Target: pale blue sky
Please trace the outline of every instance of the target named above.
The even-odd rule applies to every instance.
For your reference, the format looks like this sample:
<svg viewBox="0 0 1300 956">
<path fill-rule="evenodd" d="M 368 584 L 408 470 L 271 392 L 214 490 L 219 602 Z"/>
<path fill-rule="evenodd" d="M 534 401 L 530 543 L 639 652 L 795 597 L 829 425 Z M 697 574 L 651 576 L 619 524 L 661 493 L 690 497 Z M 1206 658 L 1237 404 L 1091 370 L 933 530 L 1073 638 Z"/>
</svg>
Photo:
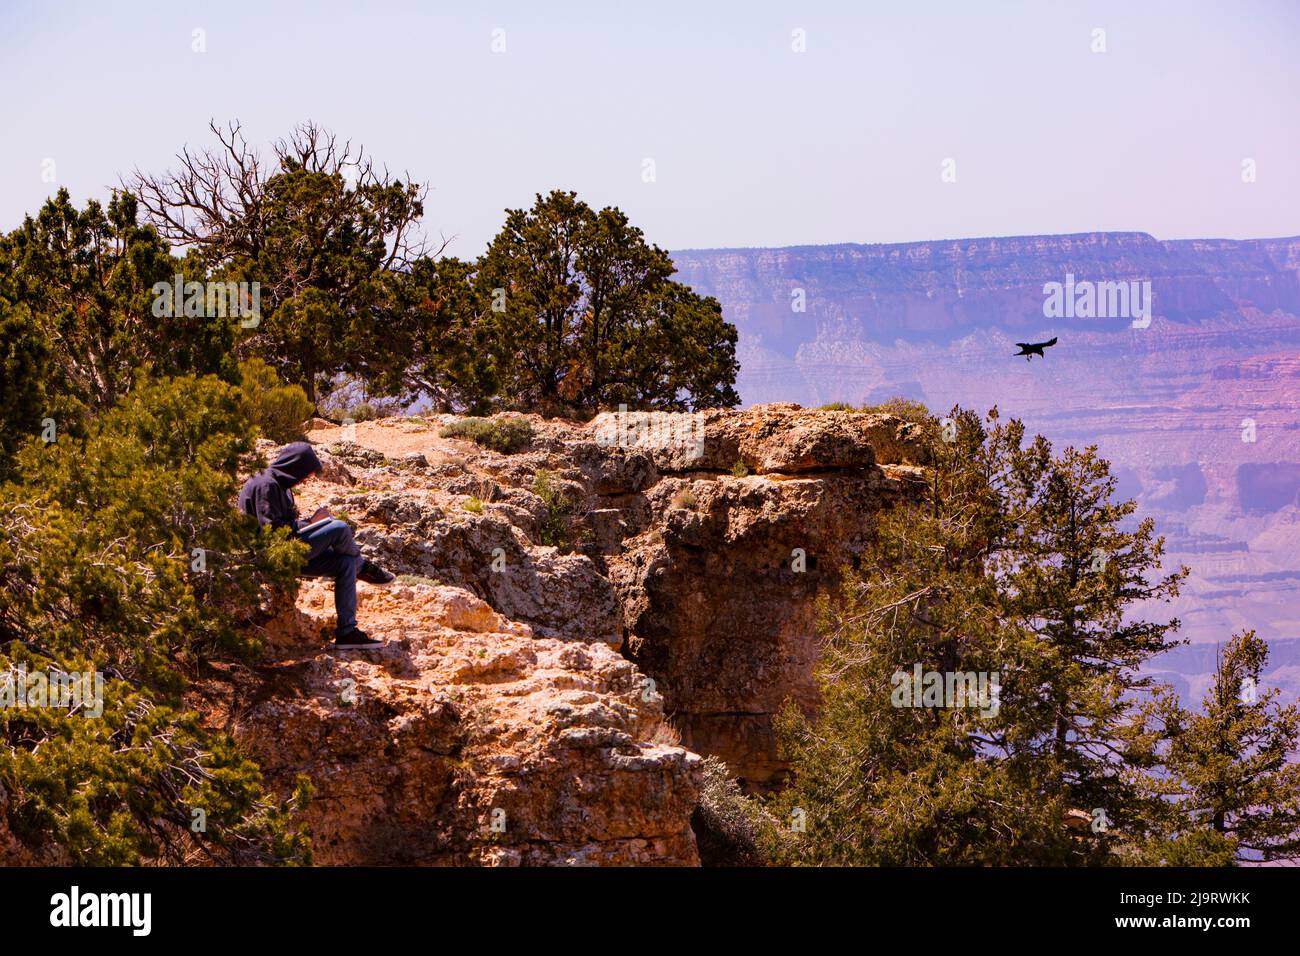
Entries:
<svg viewBox="0 0 1300 956">
<path fill-rule="evenodd" d="M 535 192 L 570 187 L 593 204 L 620 206 L 664 248 L 905 241 L 954 237 L 1138 229 L 1162 238 L 1274 236 L 1300 234 L 1300 2 L 843 2 L 413 3 L 137 2 L 94 4 L 7 2 L 0 8 L 3 144 L 0 154 L 0 228 L 11 229 L 55 187 L 40 178 L 47 157 L 78 202 L 100 195 L 133 165 L 160 171 L 183 143 L 205 144 L 207 119 L 241 119 L 254 142 L 266 143 L 308 117 L 366 145 L 380 160 L 431 185 L 426 230 L 456 237 L 450 252 L 473 257 L 499 227 L 505 206 L 527 205 Z M 207 53 L 191 52 L 194 28 L 205 29 Z M 1256 160 L 1257 182 L 1242 183 L 1241 162 Z M 956 183 L 941 182 L 941 162 L 956 160 Z M 1106 30 L 1106 53 L 1090 51 L 1096 27 Z M 806 53 L 791 51 L 794 29 L 806 30 Z M 505 30 L 505 53 L 492 53 L 492 30 Z M 641 181 L 645 158 L 654 159 L 657 182 Z"/>
</svg>

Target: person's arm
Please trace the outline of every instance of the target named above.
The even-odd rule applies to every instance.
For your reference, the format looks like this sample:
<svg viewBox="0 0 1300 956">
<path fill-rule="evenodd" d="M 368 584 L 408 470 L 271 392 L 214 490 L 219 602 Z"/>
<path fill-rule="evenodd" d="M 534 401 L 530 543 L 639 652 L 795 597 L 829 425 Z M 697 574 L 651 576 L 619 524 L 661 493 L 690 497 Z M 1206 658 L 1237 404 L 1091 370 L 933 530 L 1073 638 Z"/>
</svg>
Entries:
<svg viewBox="0 0 1300 956">
<path fill-rule="evenodd" d="M 256 519 L 260 525 L 275 527 L 275 520 L 272 512 L 270 500 L 264 487 L 258 487 L 253 490 L 253 502 Z"/>
<path fill-rule="evenodd" d="M 274 528 L 287 527 L 296 532 L 298 526 L 297 515 L 291 498 L 271 484 L 257 489 L 254 500 L 259 522 Z"/>
<path fill-rule="evenodd" d="M 300 526 L 300 522 L 296 505 L 296 501 L 291 490 L 285 490 L 280 493 L 284 499 L 286 510 L 286 514 L 283 519 L 294 534 L 297 534 Z"/>
</svg>

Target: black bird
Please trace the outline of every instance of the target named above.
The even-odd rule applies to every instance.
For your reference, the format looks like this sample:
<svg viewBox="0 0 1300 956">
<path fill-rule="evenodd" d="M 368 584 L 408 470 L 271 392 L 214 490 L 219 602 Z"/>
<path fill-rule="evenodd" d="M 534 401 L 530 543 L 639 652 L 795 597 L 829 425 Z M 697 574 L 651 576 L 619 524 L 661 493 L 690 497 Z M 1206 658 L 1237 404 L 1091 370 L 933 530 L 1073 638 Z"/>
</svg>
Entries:
<svg viewBox="0 0 1300 956">
<path fill-rule="evenodd" d="M 1044 348 L 1054 346 L 1057 342 L 1057 338 L 1055 337 L 1047 341 L 1039 343 L 1015 343 L 1021 351 L 1014 353 L 1014 358 L 1024 354 L 1029 362 L 1034 354 L 1045 358 Z"/>
</svg>

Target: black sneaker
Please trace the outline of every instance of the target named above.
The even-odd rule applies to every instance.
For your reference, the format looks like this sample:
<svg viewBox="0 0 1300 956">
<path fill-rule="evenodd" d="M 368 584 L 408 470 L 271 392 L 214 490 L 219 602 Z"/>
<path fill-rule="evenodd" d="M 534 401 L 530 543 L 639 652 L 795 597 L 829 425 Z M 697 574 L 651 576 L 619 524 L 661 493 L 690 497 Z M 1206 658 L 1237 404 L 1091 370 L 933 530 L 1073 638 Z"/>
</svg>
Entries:
<svg viewBox="0 0 1300 956">
<path fill-rule="evenodd" d="M 369 637 L 365 632 L 358 628 L 354 628 L 344 633 L 336 635 L 332 646 L 335 650 L 346 649 L 373 649 L 383 647 L 386 642 Z"/>
<path fill-rule="evenodd" d="M 379 585 L 391 583 L 395 580 L 395 575 L 367 559 L 365 559 L 358 575 L 358 579 L 365 582 Z"/>
</svg>

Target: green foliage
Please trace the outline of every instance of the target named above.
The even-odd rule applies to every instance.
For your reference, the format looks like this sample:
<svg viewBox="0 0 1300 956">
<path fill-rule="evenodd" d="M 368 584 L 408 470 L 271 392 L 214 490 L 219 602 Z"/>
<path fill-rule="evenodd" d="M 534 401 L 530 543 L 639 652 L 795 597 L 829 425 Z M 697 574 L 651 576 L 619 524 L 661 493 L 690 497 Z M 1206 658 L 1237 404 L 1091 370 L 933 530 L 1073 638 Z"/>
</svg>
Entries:
<svg viewBox="0 0 1300 956">
<path fill-rule="evenodd" d="M 172 257 L 169 248 L 152 227 L 137 225 L 137 201 L 128 193 L 114 193 L 106 208 L 92 199 L 81 212 L 74 207 L 66 190 L 62 188 L 33 218 L 29 216 L 19 228 L 0 239 L 0 272 L 12 272 L 8 283 L 11 300 L 25 304 L 49 346 L 56 376 L 51 388 L 71 404 L 94 409 L 108 407 L 129 390 L 139 369 L 148 369 L 158 376 L 189 372 L 218 374 L 232 383 L 236 378 L 234 355 L 236 320 L 153 315 L 154 283 L 172 283 L 176 274 L 198 279 L 193 263 Z"/>
<path fill-rule="evenodd" d="M 510 415 L 504 415 L 491 418 L 463 418 L 440 429 L 440 437 L 465 439 L 503 454 L 513 454 L 528 446 L 535 434 L 531 424 L 526 418 Z"/>
<path fill-rule="evenodd" d="M 674 268 L 666 252 L 649 244 L 621 211 L 611 207 L 596 212 L 571 193 L 556 191 L 537 199 L 531 210 L 508 210 L 506 223 L 481 261 L 474 281 L 482 298 L 500 306 L 485 313 L 501 400 L 511 407 L 552 413 L 591 412 L 623 403 L 630 407 L 678 410 L 735 405 L 736 329 L 722 319 L 719 303 L 670 280 Z"/>
<path fill-rule="evenodd" d="M 354 422 L 369 421 L 392 417 L 397 414 L 397 409 L 392 405 L 367 400 L 363 400 L 350 408 L 346 417 L 351 417 Z"/>
<path fill-rule="evenodd" d="M 275 144 L 276 164 L 261 164 L 236 124 L 213 128 L 219 148 L 195 153 L 182 149 L 179 168 L 161 176 L 136 175 L 131 185 L 153 226 L 168 239 L 191 249 L 187 264 L 217 280 L 260 283 L 262 320 L 240 342 L 240 356 L 259 355 L 288 381 L 300 383 L 313 402 L 341 374 L 355 376 L 381 396 L 428 399 L 438 411 L 481 414 L 504 409 L 584 416 L 615 405 L 671 410 L 734 406 L 740 400 L 735 392 L 737 331 L 723 319 L 719 304 L 672 280 L 673 263 L 613 206 L 595 211 L 571 193 L 554 191 L 527 210 L 508 210 L 504 228 L 475 263 L 427 254 L 418 234 L 425 191 L 413 182 L 388 176 L 327 131 L 308 123 Z"/>
<path fill-rule="evenodd" d="M 311 789 L 303 781 L 293 799 L 281 805 L 265 793 L 257 766 L 238 754 L 229 738 L 203 730 L 194 715 L 154 704 L 147 695 L 132 690 L 124 680 L 106 681 L 102 716 L 89 717 L 52 707 L 4 708 L 0 715 L 0 779 L 8 795 L 8 824 L 19 839 L 38 848 L 51 842 L 67 851 L 74 866 L 133 865 L 149 859 L 174 864 L 215 862 L 240 865 L 310 862 L 310 840 L 292 828 L 289 818 L 303 807 Z M 29 674 L 53 662 L 20 649 L 17 658 Z M 64 672 L 92 668 L 87 658 L 63 664 Z M 0 654 L 0 673 L 6 673 L 16 663 Z M 202 813 L 203 833 L 192 830 L 196 809 Z"/>
<path fill-rule="evenodd" d="M 463 508 L 468 512 L 478 514 L 482 512 L 483 506 L 483 502 L 477 496 L 470 496 L 463 504 Z"/>
<path fill-rule="evenodd" d="M 282 533 L 267 534 L 231 507 L 238 469 L 252 452 L 252 427 L 242 412 L 240 391 L 213 376 L 153 380 L 141 375 L 123 401 L 86 422 L 84 435 L 63 436 L 55 445 L 31 441 L 17 455 L 16 480 L 0 487 L 0 641 L 66 669 L 98 669 L 109 675 L 105 716 L 94 720 L 39 708 L 6 713 L 0 768 L 11 806 L 31 840 L 51 839 L 85 862 L 140 862 L 158 857 L 175 863 L 226 844 L 238 860 L 264 853 L 299 859 L 306 845 L 285 826 L 293 806 L 273 807 L 262 792 L 255 767 L 239 758 L 222 735 L 212 734 L 179 709 L 186 676 L 202 658 L 228 656 L 248 659 L 259 650 L 248 625 L 271 590 L 293 590 L 303 548 Z M 187 799 L 208 812 L 208 834 L 189 834 Z"/>
<path fill-rule="evenodd" d="M 490 317 L 492 295 L 473 279 L 479 266 L 450 257 L 440 259 L 420 258 L 403 277 L 404 319 L 385 375 L 379 380 L 393 392 L 402 391 L 412 397 L 421 396 L 431 401 L 435 410 L 443 412 L 464 411 L 478 415 L 490 413 L 500 388 L 496 373 Z"/>
<path fill-rule="evenodd" d="M 311 286 L 276 305 L 266 321 L 254 347 L 290 381 L 301 383 L 310 400 L 315 401 L 323 382 L 338 373 L 365 365 L 368 356 L 381 356 L 386 347 L 381 341 L 380 322 L 395 322 L 391 289 L 396 279 L 383 274 L 351 290 L 345 297 Z"/>
<path fill-rule="evenodd" d="M 411 585 L 437 585 L 437 581 L 426 576 L 410 574 L 401 574 L 396 577 L 396 582 L 400 584 Z"/>
<path fill-rule="evenodd" d="M 1164 688 L 1145 709 L 1141 740 L 1170 772 L 1152 781 L 1153 792 L 1180 809 L 1170 828 L 1174 833 L 1158 849 L 1173 862 L 1189 857 L 1187 844 L 1200 851 L 1210 846 L 1234 859 L 1290 860 L 1300 856 L 1300 766 L 1290 760 L 1300 741 L 1300 707 L 1279 702 L 1280 691 L 1263 687 L 1260 678 L 1268 657 L 1268 644 L 1249 630 L 1233 636 L 1218 656 L 1214 678 L 1198 712 L 1182 708 L 1172 688 Z"/>
<path fill-rule="evenodd" d="M 541 544 L 556 547 L 562 552 L 568 551 L 571 546 L 569 527 L 569 519 L 573 512 L 574 504 L 566 493 L 562 482 L 548 469 L 538 469 L 535 473 L 532 491 L 540 498 L 543 506 L 543 515 L 538 524 L 538 537 Z"/>
<path fill-rule="evenodd" d="M 313 412 L 313 407 L 300 385 L 283 385 L 273 369 L 259 358 L 252 358 L 240 364 L 242 414 L 260 429 L 261 435 L 278 443 L 286 443 L 300 438 L 303 424 Z"/>
<path fill-rule="evenodd" d="M 908 422 L 921 423 L 929 419 L 929 410 L 923 403 L 900 396 L 895 396 L 879 404 L 855 406 L 844 402 L 832 402 L 818 407 L 824 411 L 843 411 L 866 414 L 875 413 L 891 414 Z"/>
<path fill-rule="evenodd" d="M 817 673 L 823 704 L 815 721 L 791 706 L 782 714 L 777 731 L 792 767 L 793 783 L 773 804 L 779 819 L 801 808 L 807 813 L 807 831 L 782 838 L 776 852 L 792 862 L 855 864 L 1073 864 L 1113 862 L 1166 830 L 1166 808 L 1150 787 L 1151 747 L 1136 736 L 1140 700 L 1152 683 L 1138 668 L 1170 645 L 1176 623 L 1151 623 L 1132 613 L 1134 603 L 1172 599 L 1186 571 L 1158 574 L 1163 545 L 1147 520 L 1132 526 L 1133 502 L 1111 503 L 1115 479 L 1093 449 L 1055 453 L 1041 436 L 1026 445 L 1023 426 L 954 409 L 952 441 L 935 441 L 930 500 L 883 516 L 873 557 L 824 611 L 825 650 Z M 1001 685 L 997 708 L 895 706 L 896 677 L 920 665 L 927 671 L 999 674 Z M 1110 829 L 1082 834 L 1065 826 L 1071 809 L 1090 814 L 1100 807 Z"/>
<path fill-rule="evenodd" d="M 46 384 L 50 370 L 50 356 L 48 346 L 26 306 L 13 307 L 0 297 L 0 482 L 11 475 L 13 457 L 21 443 L 39 434 L 42 419 L 48 416 L 51 410 L 46 401 Z"/>
<path fill-rule="evenodd" d="M 1195 867 L 1230 867 L 1238 862 L 1237 842 L 1230 837 L 1210 829 L 1187 829 L 1172 838 L 1154 836 L 1119 849 L 1118 858 L 1124 865 L 1139 866 Z M 1170 813 L 1175 819 L 1178 814 L 1176 806 Z"/>
<path fill-rule="evenodd" d="M 761 865 L 766 861 L 765 846 L 771 842 L 776 825 L 766 814 L 758 801 L 745 796 L 723 762 L 715 756 L 708 756 L 703 762 L 703 781 L 697 807 L 692 818 L 692 828 L 696 836 L 702 866 L 748 866 Z"/>
<path fill-rule="evenodd" d="M 54 445 L 29 444 L 18 458 L 23 485 L 7 487 L 0 497 L 5 529 L 0 539 L 4 573 L 13 575 L 0 595 L 0 623 L 59 651 L 97 652 L 124 673 L 153 684 L 199 655 L 219 649 L 244 653 L 251 650 L 233 612 L 256 604 L 265 587 L 293 587 L 301 545 L 261 535 L 253 523 L 229 507 L 237 489 L 237 468 L 252 452 L 251 431 L 241 409 L 239 391 L 210 376 L 146 381 L 122 403 L 93 420 L 84 439 L 67 438 Z M 202 549 L 205 572 L 193 573 L 194 549 Z"/>
<path fill-rule="evenodd" d="M 366 399 L 348 404 L 338 403 L 327 399 L 322 403 L 322 407 L 333 420 L 344 422 L 357 423 L 393 417 L 396 411 L 391 405 L 377 402 Z"/>
<path fill-rule="evenodd" d="M 218 147 L 200 152 L 182 149 L 177 170 L 158 176 L 135 175 L 132 185 L 153 224 L 169 239 L 192 248 L 197 262 L 217 279 L 260 283 L 261 320 L 241 346 L 244 356 L 256 352 L 287 380 L 301 385 L 314 403 L 319 385 L 342 372 L 369 378 L 381 373 L 384 357 L 392 355 L 402 323 L 401 269 L 412 259 L 411 233 L 423 212 L 421 187 L 380 172 L 365 156 L 310 122 L 275 144 L 275 162 L 264 163 L 247 144 L 237 124 L 212 128 Z"/>
<path fill-rule="evenodd" d="M 748 466 L 742 459 L 737 459 L 730 471 L 731 476 L 739 479 L 747 476 L 751 473 Z"/>
<path fill-rule="evenodd" d="M 925 422 L 929 417 L 929 410 L 923 403 L 897 395 L 877 405 L 864 407 L 863 411 L 884 413 L 891 414 L 908 422 L 917 423 Z"/>
</svg>

